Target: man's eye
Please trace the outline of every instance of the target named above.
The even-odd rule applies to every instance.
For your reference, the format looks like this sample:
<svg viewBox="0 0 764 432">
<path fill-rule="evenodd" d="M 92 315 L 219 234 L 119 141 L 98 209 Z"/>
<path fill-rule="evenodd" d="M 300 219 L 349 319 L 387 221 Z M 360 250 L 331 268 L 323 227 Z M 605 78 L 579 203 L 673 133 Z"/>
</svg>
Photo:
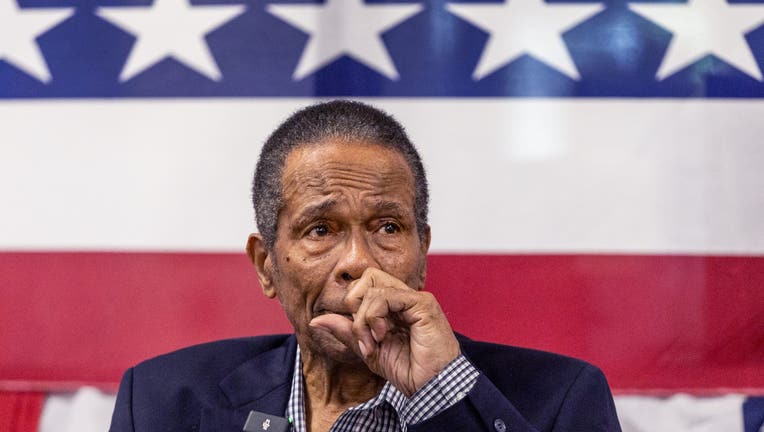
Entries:
<svg viewBox="0 0 764 432">
<path fill-rule="evenodd" d="M 381 229 L 387 234 L 392 234 L 396 233 L 400 231 L 400 226 L 392 222 L 387 222 L 385 223 L 384 223 Z"/>
<path fill-rule="evenodd" d="M 317 225 L 312 228 L 309 232 L 308 234 L 311 236 L 316 236 L 321 237 L 325 236 L 329 234 L 329 228 L 327 225 L 321 224 L 322 225 Z"/>
</svg>

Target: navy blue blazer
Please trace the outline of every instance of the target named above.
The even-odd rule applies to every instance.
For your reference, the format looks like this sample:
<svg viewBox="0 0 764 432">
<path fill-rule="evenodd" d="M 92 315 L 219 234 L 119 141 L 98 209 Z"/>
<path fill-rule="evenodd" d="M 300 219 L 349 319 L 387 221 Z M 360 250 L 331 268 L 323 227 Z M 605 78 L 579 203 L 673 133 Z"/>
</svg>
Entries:
<svg viewBox="0 0 764 432">
<path fill-rule="evenodd" d="M 110 432 L 187 431 L 241 431 L 250 409 L 280 416 L 284 415 L 290 391 L 296 352 L 296 340 L 293 335 L 274 335 L 219 341 L 187 348 L 143 362 L 125 373 L 120 386 L 111 425 Z M 620 431 L 612 396 L 604 375 L 596 368 L 582 361 L 545 352 L 474 341 L 458 335 L 462 351 L 481 373 L 474 387 L 464 399 L 430 419 L 408 427 L 409 432 L 462 431 L 557 431 L 561 432 Z"/>
</svg>

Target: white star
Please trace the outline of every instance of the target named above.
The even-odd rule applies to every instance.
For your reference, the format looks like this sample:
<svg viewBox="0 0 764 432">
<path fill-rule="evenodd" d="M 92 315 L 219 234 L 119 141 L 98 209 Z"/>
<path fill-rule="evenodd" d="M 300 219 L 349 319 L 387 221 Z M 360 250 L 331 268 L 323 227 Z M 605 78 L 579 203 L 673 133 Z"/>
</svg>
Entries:
<svg viewBox="0 0 764 432">
<path fill-rule="evenodd" d="M 579 79 L 580 75 L 560 35 L 582 21 L 604 9 L 601 4 L 548 4 L 540 0 L 509 0 L 502 4 L 476 4 L 448 3 L 447 10 L 489 33 L 489 38 L 476 68 L 473 73 L 473 79 L 477 80 L 481 79 L 524 54 L 529 54 L 575 79 Z"/>
<path fill-rule="evenodd" d="M 714 55 L 761 81 L 762 73 L 744 37 L 746 33 L 764 23 L 764 4 L 729 4 L 723 0 L 690 0 L 685 4 L 629 4 L 631 9 L 671 31 L 673 36 L 656 77 L 662 79 L 710 54 Z"/>
<path fill-rule="evenodd" d="M 310 34 L 310 38 L 303 52 L 293 75 L 293 80 L 299 80 L 336 60 L 345 54 L 373 69 L 392 80 L 400 78 L 398 72 L 381 38 L 382 33 L 423 10 L 422 4 L 364 4 L 362 0 L 327 0 L 325 4 L 270 4 L 267 11 L 294 26 Z"/>
<path fill-rule="evenodd" d="M 97 14 L 119 26 L 136 36 L 137 40 L 120 75 L 120 81 L 125 81 L 167 57 L 172 57 L 214 80 L 219 80 L 223 77 L 205 41 L 205 35 L 244 11 L 245 6 L 239 5 L 192 6 L 187 0 L 155 0 L 152 7 L 111 7 L 99 8 Z"/>
<path fill-rule="evenodd" d="M 36 43 L 36 38 L 73 14 L 73 8 L 19 8 L 14 0 L 0 0 L 0 59 L 7 61 L 42 82 L 49 82 L 52 78 L 40 48 Z"/>
</svg>

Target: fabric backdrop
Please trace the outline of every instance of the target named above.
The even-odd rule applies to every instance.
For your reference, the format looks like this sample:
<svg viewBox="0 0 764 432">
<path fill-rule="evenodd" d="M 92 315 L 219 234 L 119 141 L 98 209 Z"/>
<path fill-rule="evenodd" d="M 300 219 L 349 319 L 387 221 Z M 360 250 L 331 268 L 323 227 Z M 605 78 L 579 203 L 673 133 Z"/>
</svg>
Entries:
<svg viewBox="0 0 764 432">
<path fill-rule="evenodd" d="M 142 359 L 186 345 L 222 338 L 290 331 L 277 303 L 264 299 L 242 249 L 254 227 L 249 188 L 256 157 L 267 134 L 289 113 L 313 101 L 339 97 L 360 99 L 382 107 L 401 121 L 422 153 L 431 183 L 432 244 L 426 289 L 435 293 L 456 330 L 474 338 L 555 351 L 587 360 L 603 368 L 616 394 L 625 431 L 759 431 L 764 421 L 764 175 L 764 2 L 711 0 L 672 1 L 410 0 L 0 0 L 0 430 L 104 430 L 121 372 Z"/>
</svg>

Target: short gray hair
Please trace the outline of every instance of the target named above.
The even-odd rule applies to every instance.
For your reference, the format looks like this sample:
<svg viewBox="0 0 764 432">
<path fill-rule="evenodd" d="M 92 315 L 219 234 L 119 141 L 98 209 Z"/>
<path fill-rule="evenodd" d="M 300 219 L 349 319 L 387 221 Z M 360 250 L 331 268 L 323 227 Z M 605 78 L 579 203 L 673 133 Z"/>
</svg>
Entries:
<svg viewBox="0 0 764 432">
<path fill-rule="evenodd" d="M 313 144 L 329 139 L 358 140 L 380 145 L 397 151 L 403 156 L 413 175 L 415 191 L 414 211 L 420 240 L 424 240 L 427 229 L 428 204 L 429 198 L 427 181 L 421 158 L 405 132 L 404 128 L 391 116 L 379 109 L 356 101 L 336 100 L 310 106 L 299 110 L 288 118 L 272 133 L 263 146 L 256 167 L 252 189 L 252 196 L 258 230 L 263 237 L 268 250 L 272 251 L 277 237 L 277 227 L 279 213 L 283 207 L 282 184 L 283 169 L 288 155 L 294 150 L 302 145 Z"/>
</svg>

